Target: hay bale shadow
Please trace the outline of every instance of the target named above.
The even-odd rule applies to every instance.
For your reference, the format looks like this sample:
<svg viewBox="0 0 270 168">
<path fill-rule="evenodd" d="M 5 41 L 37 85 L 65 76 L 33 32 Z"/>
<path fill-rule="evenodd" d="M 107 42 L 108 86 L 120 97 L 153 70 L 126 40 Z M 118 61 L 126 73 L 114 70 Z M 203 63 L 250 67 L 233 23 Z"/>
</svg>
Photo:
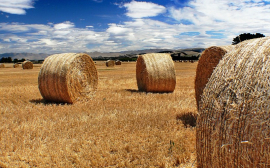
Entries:
<svg viewBox="0 0 270 168">
<path fill-rule="evenodd" d="M 28 101 L 31 103 L 38 104 L 50 105 L 54 104 L 55 105 L 72 105 L 68 103 L 64 103 L 54 102 L 48 101 L 44 99 L 33 99 Z"/>
<path fill-rule="evenodd" d="M 126 91 L 133 93 L 143 93 L 148 94 L 152 93 L 153 94 L 169 94 L 174 92 L 147 92 L 142 90 L 130 89 L 123 89 Z"/>
<path fill-rule="evenodd" d="M 185 127 L 190 127 L 188 126 L 195 127 L 196 127 L 196 122 L 198 114 L 193 112 L 187 112 L 185 113 L 177 114 L 176 117 L 177 120 L 181 120 Z"/>
<path fill-rule="evenodd" d="M 143 93 L 145 91 L 142 91 L 134 89 L 123 89 L 126 91 L 133 93 Z"/>
</svg>

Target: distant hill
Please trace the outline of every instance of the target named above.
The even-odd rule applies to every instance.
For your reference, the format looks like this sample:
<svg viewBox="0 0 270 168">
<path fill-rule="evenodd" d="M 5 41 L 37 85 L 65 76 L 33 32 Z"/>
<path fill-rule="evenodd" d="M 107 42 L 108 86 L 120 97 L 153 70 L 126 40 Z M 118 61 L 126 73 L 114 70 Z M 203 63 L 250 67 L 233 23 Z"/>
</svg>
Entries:
<svg viewBox="0 0 270 168">
<path fill-rule="evenodd" d="M 131 55 L 137 55 L 143 53 L 156 53 L 164 51 L 180 52 L 181 51 L 190 54 L 195 55 L 202 52 L 205 49 L 203 48 L 191 48 L 189 49 L 181 49 L 177 50 L 165 49 L 151 49 L 139 50 L 131 51 L 113 52 L 103 52 L 105 53 L 99 52 L 84 52 L 86 53 L 92 57 L 115 57 L 122 56 L 130 54 Z M 40 53 L 2 53 L 4 54 L 0 54 L 0 59 L 3 57 L 10 57 L 14 60 L 15 58 L 20 59 L 24 58 L 30 60 L 42 60 L 49 56 L 53 54 Z"/>
<path fill-rule="evenodd" d="M 0 58 L 5 57 L 10 57 L 14 60 L 15 58 L 19 59 L 26 58 L 24 59 L 35 60 L 42 60 L 46 58 L 46 57 L 50 55 L 51 54 L 39 53 L 2 53 L 4 54 L 0 54 Z"/>
</svg>

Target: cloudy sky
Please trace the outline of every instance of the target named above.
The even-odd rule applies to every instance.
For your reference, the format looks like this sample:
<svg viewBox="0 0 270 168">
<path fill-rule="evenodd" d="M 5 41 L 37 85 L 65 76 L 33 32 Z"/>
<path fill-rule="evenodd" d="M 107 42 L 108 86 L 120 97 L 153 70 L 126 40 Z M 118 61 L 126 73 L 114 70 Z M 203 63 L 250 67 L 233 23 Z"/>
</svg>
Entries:
<svg viewBox="0 0 270 168">
<path fill-rule="evenodd" d="M 227 45 L 231 44 L 234 37 L 242 33 L 261 33 L 269 37 L 270 25 L 270 0 L 141 0 L 143 1 L 135 0 L 0 0 L 0 53 L 15 52 L 44 53 L 81 52 L 91 52 L 95 51 L 104 52 L 110 52 L 156 48 L 169 49 L 175 49 L 197 47 L 209 47 L 215 45 Z"/>
</svg>

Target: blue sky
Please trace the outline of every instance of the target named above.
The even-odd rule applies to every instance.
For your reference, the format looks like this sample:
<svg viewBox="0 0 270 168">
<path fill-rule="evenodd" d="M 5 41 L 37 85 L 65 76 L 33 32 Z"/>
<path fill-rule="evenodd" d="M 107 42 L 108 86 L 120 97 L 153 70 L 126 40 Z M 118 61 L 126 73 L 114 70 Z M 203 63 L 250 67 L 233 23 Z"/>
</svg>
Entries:
<svg viewBox="0 0 270 168">
<path fill-rule="evenodd" d="M 242 33 L 261 33 L 269 37 L 270 23 L 270 0 L 146 0 L 142 1 L 132 0 L 0 0 L 0 53 L 15 52 L 44 53 L 83 52 L 114 52 L 132 50 L 138 50 L 154 48 L 173 49 L 200 47 L 209 47 L 215 45 L 229 45 L 234 37 Z"/>
</svg>

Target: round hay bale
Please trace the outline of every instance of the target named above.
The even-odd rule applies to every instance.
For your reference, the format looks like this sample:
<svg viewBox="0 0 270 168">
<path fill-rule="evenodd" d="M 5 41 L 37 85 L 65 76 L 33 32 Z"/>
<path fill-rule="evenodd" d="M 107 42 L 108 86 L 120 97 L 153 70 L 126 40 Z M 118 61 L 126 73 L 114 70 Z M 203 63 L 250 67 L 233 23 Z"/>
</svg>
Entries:
<svg viewBox="0 0 270 168">
<path fill-rule="evenodd" d="M 14 65 L 13 63 L 13 68 L 18 68 L 19 66 L 18 62 L 17 64 L 16 62 Z"/>
<path fill-rule="evenodd" d="M 230 45 L 226 46 L 213 46 L 208 48 L 204 50 L 198 62 L 197 69 L 196 68 L 195 87 L 195 95 L 197 106 L 198 109 L 199 107 L 199 103 L 201 99 L 201 96 L 210 76 L 211 76 L 213 71 L 218 64 L 219 62 L 227 52 L 232 50 L 234 47 L 233 45 Z"/>
<path fill-rule="evenodd" d="M 115 60 L 115 65 L 121 65 L 121 61 L 117 60 L 116 62 Z"/>
<path fill-rule="evenodd" d="M 227 53 L 214 70 L 203 92 L 199 107 L 199 114 L 197 119 L 196 136 L 197 164 L 198 167 L 225 167 L 269 167 L 270 163 L 270 129 L 269 125 L 270 121 L 270 59 L 270 37 L 248 40 L 240 43 L 231 51 Z"/>
<path fill-rule="evenodd" d="M 49 101 L 58 102 L 69 103 L 73 103 L 77 101 L 90 98 L 94 92 L 97 88 L 98 82 L 98 75 L 97 70 L 94 63 L 92 59 L 89 55 L 82 53 L 64 53 L 52 55 L 46 58 L 41 68 L 38 79 L 38 84 L 40 92 L 44 99 Z"/>
<path fill-rule="evenodd" d="M 114 67 L 115 63 L 115 61 L 113 60 L 107 60 L 106 62 L 106 66 L 109 67 Z"/>
<path fill-rule="evenodd" d="M 0 68 L 5 68 L 5 64 L 1 63 L 0 64 Z"/>
<path fill-rule="evenodd" d="M 22 64 L 22 68 L 25 69 L 33 69 L 33 63 L 30 61 L 24 61 Z"/>
<path fill-rule="evenodd" d="M 169 53 L 150 53 L 149 54 L 139 55 L 137 60 L 136 67 L 136 75 L 138 90 L 148 92 L 173 92 L 175 88 L 176 82 L 176 77 L 175 72 L 174 63 Z"/>
</svg>

